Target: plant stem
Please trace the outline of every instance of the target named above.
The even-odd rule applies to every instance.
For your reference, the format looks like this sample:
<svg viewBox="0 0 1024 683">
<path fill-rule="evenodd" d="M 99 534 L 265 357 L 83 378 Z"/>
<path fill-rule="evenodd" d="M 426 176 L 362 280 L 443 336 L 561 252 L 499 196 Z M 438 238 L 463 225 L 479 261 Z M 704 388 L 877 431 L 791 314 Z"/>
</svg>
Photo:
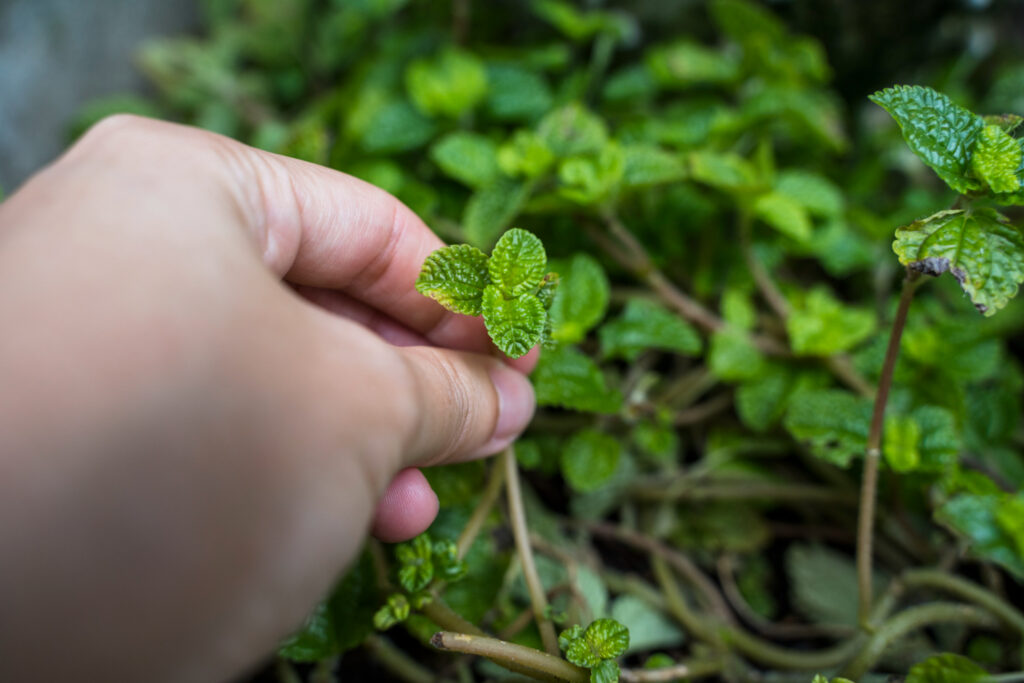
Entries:
<svg viewBox="0 0 1024 683">
<path fill-rule="evenodd" d="M 477 505 L 474 509 L 469 520 L 457 540 L 457 556 L 459 560 L 463 560 L 479 533 L 487 517 L 501 493 L 505 479 L 505 468 L 499 463 L 495 463 L 491 466 L 488 481 Z"/>
<path fill-rule="evenodd" d="M 704 677 L 718 673 L 723 670 L 723 664 L 716 661 L 698 661 L 696 662 L 684 662 L 672 666 L 656 669 L 623 669 L 620 674 L 620 680 L 626 683 L 653 683 L 670 682 L 680 678 L 689 679 Z"/>
<path fill-rule="evenodd" d="M 775 502 L 797 502 L 824 503 L 832 505 L 852 505 L 857 502 L 854 496 L 830 487 L 812 484 L 757 481 L 740 481 L 725 483 L 704 483 L 699 480 L 687 479 L 666 482 L 663 478 L 650 481 L 640 480 L 628 489 L 630 494 L 642 500 L 698 501 L 715 500 L 769 500 Z"/>
<path fill-rule="evenodd" d="M 485 657 L 510 670 L 545 681 L 579 683 L 589 683 L 589 672 L 558 657 L 527 647 L 492 638 L 451 632 L 437 632 L 431 639 L 431 644 L 438 649 Z"/>
<path fill-rule="evenodd" d="M 439 626 L 444 629 L 484 636 L 486 633 L 457 613 L 436 596 L 420 610 L 422 614 Z"/>
<path fill-rule="evenodd" d="M 397 647 L 384 637 L 377 635 L 372 635 L 363 643 L 378 663 L 391 673 L 407 683 L 433 683 L 436 679 L 435 675 L 406 654 L 402 649 Z"/>
<path fill-rule="evenodd" d="M 754 281 L 762 296 L 779 318 L 785 320 L 789 316 L 790 308 L 788 303 L 764 266 L 754 253 L 751 232 L 751 220 L 749 214 L 744 211 L 739 211 L 738 217 L 740 244 L 743 255 Z"/>
<path fill-rule="evenodd" d="M 529 539 L 529 531 L 527 527 L 520 486 L 518 469 L 513 447 L 509 446 L 500 455 L 505 472 L 507 498 L 511 526 L 524 577 L 530 597 L 532 608 L 545 649 L 549 654 L 557 657 L 560 653 L 554 627 L 547 615 L 548 604 L 543 586 L 538 575 Z"/>
<path fill-rule="evenodd" d="M 997 627 L 998 623 L 988 612 L 974 606 L 955 603 L 936 602 L 906 609 L 883 623 L 867 641 L 857 656 L 846 665 L 839 675 L 852 680 L 858 680 L 868 672 L 889 645 L 901 637 L 915 630 L 938 623 L 955 623 L 961 625 L 989 628 Z"/>
<path fill-rule="evenodd" d="M 866 626 L 872 606 L 872 550 L 878 470 L 885 409 L 900 348 L 900 343 L 919 272 L 907 269 L 896 314 L 894 319 L 878 386 L 866 448 L 860 498 L 856 555 L 859 595 L 858 614 L 860 625 Z"/>
<path fill-rule="evenodd" d="M 907 588 L 931 588 L 941 590 L 973 603 L 985 609 L 1024 636 L 1024 613 L 1015 608 L 998 595 L 968 580 L 934 569 L 917 569 L 905 572 L 899 579 Z"/>
</svg>

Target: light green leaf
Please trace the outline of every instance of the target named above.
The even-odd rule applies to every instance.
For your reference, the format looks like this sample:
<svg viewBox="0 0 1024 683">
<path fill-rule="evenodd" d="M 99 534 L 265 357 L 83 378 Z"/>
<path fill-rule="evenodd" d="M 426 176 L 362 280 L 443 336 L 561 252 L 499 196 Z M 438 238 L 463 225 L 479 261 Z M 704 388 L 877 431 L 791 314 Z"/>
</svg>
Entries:
<svg viewBox="0 0 1024 683">
<path fill-rule="evenodd" d="M 496 64 L 488 66 L 487 73 L 489 84 L 487 107 L 492 115 L 500 120 L 519 121 L 532 121 L 550 109 L 553 99 L 550 86 L 541 74 L 514 64 Z"/>
<path fill-rule="evenodd" d="M 757 377 L 764 369 L 764 358 L 760 351 L 756 348 L 745 331 L 728 327 L 714 333 L 711 338 L 708 360 L 709 367 L 716 376 L 726 381 L 740 381 Z"/>
<path fill-rule="evenodd" d="M 459 131 L 448 134 L 436 142 L 430 149 L 430 157 L 446 175 L 472 188 L 479 188 L 489 185 L 498 178 L 497 146 L 484 136 L 472 132 Z"/>
<path fill-rule="evenodd" d="M 947 502 L 935 513 L 936 520 L 948 526 L 971 542 L 970 552 L 975 556 L 995 562 L 1008 570 L 1018 578 L 1024 580 L 1024 554 L 1020 551 L 1024 543 L 1024 538 L 1015 538 L 1012 532 L 999 523 L 1000 510 L 1012 499 L 1008 494 L 999 493 L 985 494 L 968 494 L 959 494 Z"/>
<path fill-rule="evenodd" d="M 869 99 L 884 108 L 897 122 L 909 147 L 951 187 L 962 194 L 982 188 L 982 184 L 971 175 L 970 160 L 979 135 L 984 127 L 984 121 L 972 112 L 953 103 L 950 98 L 929 88 L 918 86 L 896 86 L 874 93 Z"/>
<path fill-rule="evenodd" d="M 993 192 L 1000 193 L 1016 192 L 1020 188 L 1021 182 L 1017 174 L 1022 165 L 1022 150 L 1019 142 L 997 125 L 986 125 L 978 135 L 976 147 L 970 161 L 970 166 L 976 176 L 987 183 Z"/>
<path fill-rule="evenodd" d="M 488 266 L 491 281 L 504 296 L 517 297 L 523 294 L 535 292 L 542 282 L 546 270 L 547 258 L 542 241 L 529 231 L 513 228 L 503 234 L 492 251 Z"/>
<path fill-rule="evenodd" d="M 807 212 L 799 202 L 779 192 L 773 191 L 761 195 L 755 200 L 752 209 L 754 215 L 781 233 L 800 242 L 807 242 L 812 234 L 813 227 Z"/>
<path fill-rule="evenodd" d="M 921 436 L 920 426 L 912 417 L 903 415 L 888 415 L 885 421 L 884 432 L 883 453 L 887 462 L 894 471 L 901 472 L 913 471 L 919 465 L 921 458 L 919 447 Z"/>
<path fill-rule="evenodd" d="M 721 85 L 733 83 L 740 75 L 740 64 L 734 55 L 718 51 L 688 40 L 679 40 L 669 45 L 655 48 L 649 51 L 647 57 L 647 64 L 656 81 L 664 87 L 673 88 L 685 88 L 706 85 Z"/>
<path fill-rule="evenodd" d="M 577 630 L 572 630 L 572 636 L 567 638 L 566 658 L 574 664 L 588 668 L 596 667 L 601 660 L 612 660 L 622 655 L 627 649 L 629 645 L 629 631 L 625 626 L 613 619 L 607 618 L 594 620 L 580 635 Z"/>
<path fill-rule="evenodd" d="M 623 399 L 619 392 L 608 387 L 599 368 L 589 357 L 573 348 L 564 346 L 543 352 L 532 377 L 538 404 L 563 407 L 575 410 L 610 414 L 618 411 Z"/>
<path fill-rule="evenodd" d="M 375 614 L 373 618 L 373 625 L 379 630 L 386 630 L 398 623 L 405 621 L 409 617 L 411 606 L 405 595 L 400 593 L 395 593 L 388 597 L 386 604 L 379 609 Z"/>
<path fill-rule="evenodd" d="M 735 154 L 723 154 L 706 151 L 694 151 L 689 156 L 689 168 L 692 178 L 699 182 L 728 192 L 739 193 L 746 193 L 755 189 L 759 183 L 757 172 L 754 166 L 747 160 Z"/>
<path fill-rule="evenodd" d="M 857 575 L 855 566 L 848 556 L 824 546 L 807 544 L 793 544 L 786 553 L 786 564 L 793 603 L 802 614 L 817 623 L 857 625 Z M 883 588 L 887 579 L 876 575 L 873 580 L 876 588 Z"/>
<path fill-rule="evenodd" d="M 807 442 L 816 456 L 841 467 L 848 467 L 853 458 L 863 455 L 867 438 L 872 409 L 871 401 L 848 392 L 836 390 L 803 391 L 792 397 L 783 423 L 794 438 Z"/>
<path fill-rule="evenodd" d="M 559 286 L 555 292 L 549 313 L 552 327 L 551 338 L 562 343 L 576 343 L 582 340 L 590 329 L 604 317 L 607 308 L 610 289 L 610 283 L 601 265 L 592 257 L 583 253 L 578 253 L 563 267 L 551 266 L 559 274 Z"/>
<path fill-rule="evenodd" d="M 618 357 L 633 360 L 644 350 L 654 349 L 679 353 L 685 355 L 698 355 L 702 347 L 701 338 L 691 325 L 654 302 L 644 299 L 630 299 L 620 317 L 602 326 L 599 331 L 603 357 L 609 358 Z"/>
<path fill-rule="evenodd" d="M 545 326 L 546 316 L 543 306 L 535 294 L 529 292 L 521 294 L 513 298 L 506 298 L 498 286 L 491 284 L 484 290 L 482 309 L 486 328 L 495 345 L 511 358 L 517 358 L 523 356 L 539 343 Z"/>
<path fill-rule="evenodd" d="M 421 534 L 410 542 L 400 544 L 395 550 L 396 556 L 401 564 L 398 571 L 399 585 L 410 594 L 424 589 L 430 584 L 434 577 L 434 564 L 432 560 L 432 545 L 428 534 Z"/>
<path fill-rule="evenodd" d="M 674 648 L 684 642 L 685 634 L 661 611 L 633 595 L 623 595 L 614 601 L 611 611 L 611 617 L 627 628 L 629 635 L 629 646 L 627 652 L 642 652 L 662 648 Z"/>
<path fill-rule="evenodd" d="M 827 356 L 850 349 L 874 333 L 876 323 L 874 314 L 868 310 L 846 306 L 837 300 L 823 287 L 817 287 L 810 292 L 786 320 L 786 327 L 794 352 L 799 355 L 816 356 Z"/>
<path fill-rule="evenodd" d="M 488 271 L 488 257 L 480 250 L 469 245 L 455 245 L 439 249 L 431 253 L 425 261 L 415 285 L 417 291 L 437 301 L 447 309 L 457 313 L 476 316 L 481 314 L 483 291 L 490 282 Z"/>
<path fill-rule="evenodd" d="M 573 41 L 582 41 L 601 33 L 610 33 L 611 35 L 622 36 L 635 32 L 632 22 L 627 17 L 600 10 L 581 11 L 572 3 L 561 0 L 532 0 L 531 5 L 533 12 L 556 28 Z"/>
<path fill-rule="evenodd" d="M 750 293 L 735 287 L 730 287 L 722 293 L 721 302 L 722 316 L 728 324 L 742 330 L 749 331 L 753 329 L 756 323 L 756 311 Z"/>
<path fill-rule="evenodd" d="M 743 44 L 766 38 L 775 43 L 786 37 L 785 27 L 775 15 L 758 4 L 747 0 L 713 0 L 710 4 L 711 14 L 716 24 L 721 31 L 738 43 Z"/>
<path fill-rule="evenodd" d="M 565 445 L 560 462 L 563 476 L 573 490 L 584 493 L 596 490 L 610 480 L 618 466 L 621 450 L 619 442 L 613 437 L 591 429 L 587 429 L 576 433 Z"/>
<path fill-rule="evenodd" d="M 360 144 L 365 151 L 372 154 L 390 154 L 412 150 L 425 144 L 434 136 L 435 128 L 433 123 L 422 115 L 410 104 L 403 100 L 387 102 L 374 111 L 362 133 Z"/>
<path fill-rule="evenodd" d="M 987 316 L 993 315 L 1016 295 L 1020 283 L 1024 281 L 1024 238 L 1019 229 L 1009 224 L 1004 216 L 990 209 L 982 208 L 971 210 L 953 210 L 941 212 L 897 229 L 893 248 L 902 264 L 920 272 L 935 276 L 948 271 L 956 278 L 977 309 Z"/>
<path fill-rule="evenodd" d="M 511 176 L 524 176 L 528 178 L 536 178 L 542 176 L 552 165 L 555 158 L 553 153 L 548 147 L 540 136 L 530 130 L 518 130 L 513 136 L 510 141 L 504 144 L 498 149 L 497 160 L 502 171 Z"/>
<path fill-rule="evenodd" d="M 615 661 L 609 660 L 603 660 L 593 667 L 591 671 L 590 683 L 619 683 L 621 672 L 619 666 Z"/>
<path fill-rule="evenodd" d="M 553 151 L 556 156 L 562 158 L 600 152 L 608 141 L 608 132 L 605 123 L 598 117 L 576 102 L 550 112 L 538 124 L 537 133 L 546 146 Z"/>
<path fill-rule="evenodd" d="M 989 677 L 989 672 L 969 659 L 960 655 L 948 653 L 933 656 L 913 666 L 905 679 L 905 683 L 979 683 Z"/>
<path fill-rule="evenodd" d="M 649 422 L 640 422 L 633 429 L 631 433 L 632 440 L 641 453 L 645 454 L 655 461 L 661 463 L 672 463 L 675 459 L 679 449 L 679 439 L 674 429 L 667 425 L 660 425 Z"/>
<path fill-rule="evenodd" d="M 557 189 L 560 195 L 580 204 L 587 205 L 598 203 L 610 197 L 616 190 L 623 177 L 624 171 L 624 153 L 618 144 L 611 142 L 604 146 L 597 154 L 574 156 L 566 159 L 560 164 L 558 174 L 562 185 Z"/>
<path fill-rule="evenodd" d="M 842 214 L 844 207 L 844 199 L 841 191 L 837 186 L 825 177 L 813 172 L 797 169 L 787 169 L 778 173 L 775 184 L 775 192 L 794 200 L 810 213 L 823 218 L 833 218 Z"/>
<path fill-rule="evenodd" d="M 530 193 L 530 185 L 510 178 L 499 178 L 496 182 L 481 189 L 474 193 L 467 203 L 463 216 L 463 228 L 467 241 L 482 248 L 490 247 L 506 227 L 515 219 Z"/>
<path fill-rule="evenodd" d="M 432 59 L 419 59 L 412 62 L 406 72 L 406 84 L 410 97 L 419 109 L 428 115 L 456 117 L 476 106 L 485 97 L 488 88 L 487 73 L 482 63 L 473 55 L 457 48 L 448 48 Z"/>
<path fill-rule="evenodd" d="M 624 159 L 624 166 L 622 181 L 625 186 L 632 187 L 643 187 L 676 182 L 685 179 L 687 175 L 687 168 L 680 156 L 651 145 L 630 144 L 622 147 Z"/>
</svg>

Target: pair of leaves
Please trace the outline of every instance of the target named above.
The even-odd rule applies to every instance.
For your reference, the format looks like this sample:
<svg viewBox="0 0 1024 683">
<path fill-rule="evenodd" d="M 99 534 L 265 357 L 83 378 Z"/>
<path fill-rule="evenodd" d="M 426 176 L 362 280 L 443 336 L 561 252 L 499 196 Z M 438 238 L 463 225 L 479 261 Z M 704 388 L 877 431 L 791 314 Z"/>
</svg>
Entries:
<svg viewBox="0 0 1024 683">
<path fill-rule="evenodd" d="M 505 233 L 497 243 L 490 257 L 471 245 L 454 245 L 437 250 L 427 257 L 416 284 L 417 290 L 453 312 L 469 315 L 483 315 L 488 333 L 498 348 L 511 357 L 520 357 L 540 342 L 545 328 L 553 280 L 545 276 L 547 258 L 542 244 L 536 236 L 524 230 L 512 229 Z"/>
<path fill-rule="evenodd" d="M 565 653 L 566 659 L 577 666 L 591 669 L 591 683 L 602 683 L 618 681 L 619 675 L 619 668 L 613 660 L 623 654 L 629 646 L 630 637 L 628 629 L 614 619 L 602 618 L 595 621 L 585 628 L 577 624 L 559 634 L 559 646 Z"/>
<path fill-rule="evenodd" d="M 449 541 L 432 542 L 429 534 L 424 533 L 409 542 L 398 545 L 395 550 L 396 556 L 400 564 L 398 571 L 399 585 L 410 594 L 426 589 L 437 578 L 447 581 L 453 581 L 462 577 L 466 571 L 466 565 L 458 560 L 455 545 Z"/>
</svg>

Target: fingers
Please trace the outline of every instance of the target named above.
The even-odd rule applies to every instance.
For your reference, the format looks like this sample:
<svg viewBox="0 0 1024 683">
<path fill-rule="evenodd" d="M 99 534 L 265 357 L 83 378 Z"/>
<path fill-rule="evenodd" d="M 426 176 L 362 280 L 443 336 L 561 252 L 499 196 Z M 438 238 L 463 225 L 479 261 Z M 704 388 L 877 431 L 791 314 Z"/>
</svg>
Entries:
<svg viewBox="0 0 1024 683">
<path fill-rule="evenodd" d="M 429 347 L 409 347 L 398 350 L 409 372 L 410 396 L 414 405 L 404 463 L 425 466 L 457 461 L 494 454 L 512 442 L 527 425 L 534 412 L 534 396 L 532 387 L 523 374 L 495 359 L 474 354 Z"/>
<path fill-rule="evenodd" d="M 413 468 L 408 468 L 399 472 L 391 482 L 386 491 L 377 504 L 371 533 L 381 541 L 392 543 L 408 540 L 426 531 L 437 515 L 439 503 L 436 495 L 420 470 Z"/>
<path fill-rule="evenodd" d="M 165 184 L 177 182 L 183 186 L 215 186 L 229 200 L 242 227 L 256 244 L 266 265 L 278 276 L 297 284 L 343 291 L 439 345 L 486 353 L 492 348 L 480 320 L 451 313 L 415 291 L 414 284 L 426 255 L 444 245 L 418 217 L 391 195 L 361 180 L 320 166 L 257 150 L 219 135 L 187 127 L 130 116 L 116 116 L 99 123 L 65 158 L 78 163 L 100 160 L 105 166 L 112 155 L 131 160 Z"/>
</svg>

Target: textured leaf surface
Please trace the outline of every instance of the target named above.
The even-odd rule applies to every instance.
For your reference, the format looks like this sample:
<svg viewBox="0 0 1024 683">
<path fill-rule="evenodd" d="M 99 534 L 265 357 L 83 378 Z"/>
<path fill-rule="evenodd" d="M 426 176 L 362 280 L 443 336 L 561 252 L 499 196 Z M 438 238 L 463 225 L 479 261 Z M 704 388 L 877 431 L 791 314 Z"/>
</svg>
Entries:
<svg viewBox="0 0 1024 683">
<path fill-rule="evenodd" d="M 824 288 L 816 288 L 809 293 L 800 306 L 795 308 L 786 320 L 786 327 L 794 351 L 799 355 L 809 355 L 826 356 L 850 349 L 871 335 L 875 328 L 875 315 L 870 311 L 843 305 Z"/>
<path fill-rule="evenodd" d="M 733 328 L 726 328 L 716 332 L 712 335 L 708 357 L 708 364 L 713 373 L 720 378 L 727 381 L 739 381 L 757 377 L 764 369 L 764 358 L 744 331 Z"/>
<path fill-rule="evenodd" d="M 1022 150 L 1019 142 L 997 125 L 986 125 L 978 136 L 977 144 L 971 159 L 971 167 L 977 177 L 985 182 L 993 192 L 1000 193 L 1016 192 L 1022 184 L 1017 174 L 1022 164 Z"/>
<path fill-rule="evenodd" d="M 487 138 L 475 133 L 461 131 L 448 134 L 431 147 L 430 156 L 446 175 L 472 188 L 478 188 L 488 185 L 497 179 L 499 172 L 497 160 L 497 146 Z"/>
<path fill-rule="evenodd" d="M 398 572 L 399 583 L 404 590 L 410 593 L 419 591 L 427 587 L 434 578 L 434 563 L 432 557 L 433 548 L 428 535 L 422 534 L 411 541 L 397 546 L 395 552 L 400 564 Z"/>
<path fill-rule="evenodd" d="M 491 282 L 507 297 L 517 297 L 522 294 L 535 291 L 541 283 L 546 271 L 547 259 L 543 244 L 536 236 L 525 230 L 514 228 L 504 233 L 493 249 L 488 265 Z"/>
<path fill-rule="evenodd" d="M 567 482 L 574 490 L 585 493 L 598 489 L 612 478 L 618 465 L 621 453 L 621 446 L 615 438 L 597 431 L 588 429 L 575 434 L 565 446 L 560 462 L 562 473 Z"/>
<path fill-rule="evenodd" d="M 675 352 L 686 355 L 695 355 L 700 353 L 702 346 L 701 338 L 692 326 L 656 303 L 643 299 L 630 299 L 620 317 L 602 326 L 599 331 L 602 352 L 605 357 L 619 357 L 632 360 L 645 350 L 654 349 Z"/>
<path fill-rule="evenodd" d="M 973 555 L 1000 564 L 1018 578 L 1024 580 L 1024 556 L 1021 551 L 1024 546 L 1024 538 L 1015 538 L 1013 529 L 1008 529 L 999 522 L 999 514 L 1004 506 L 1013 506 L 1012 499 L 1008 494 L 960 494 L 947 502 L 936 512 L 936 519 L 952 528 L 971 542 L 970 550 Z M 1024 529 L 1019 530 L 1020 535 L 1024 536 Z"/>
<path fill-rule="evenodd" d="M 906 683 L 978 683 L 989 676 L 988 671 L 969 659 L 960 655 L 948 653 L 933 656 L 913 666 L 905 679 Z"/>
<path fill-rule="evenodd" d="M 588 412 L 607 413 L 617 412 L 623 400 L 619 392 L 609 388 L 599 368 L 588 356 L 570 347 L 560 347 L 543 353 L 531 378 L 534 384 L 538 404 L 556 406 Z"/>
<path fill-rule="evenodd" d="M 561 643 L 565 645 L 566 659 L 578 666 L 589 668 L 595 667 L 603 660 L 609 660 L 621 656 L 629 646 L 629 630 L 623 625 L 611 618 L 603 618 L 594 621 L 584 630 L 577 627 L 563 632 L 560 638 Z"/>
<path fill-rule="evenodd" d="M 546 320 L 546 313 L 539 299 L 533 293 L 525 293 L 513 298 L 506 298 L 496 285 L 491 284 L 484 290 L 482 311 L 486 328 L 495 345 L 511 358 L 521 357 L 540 342 Z"/>
<path fill-rule="evenodd" d="M 1024 236 L 1001 215 L 990 209 L 976 209 L 972 211 L 957 210 L 943 211 L 898 229 L 893 247 L 901 263 L 923 273 L 936 276 L 947 271 L 956 278 L 977 309 L 987 316 L 993 315 L 1016 295 L 1020 283 L 1024 281 Z"/>
<path fill-rule="evenodd" d="M 538 125 L 537 132 L 545 144 L 559 157 L 566 157 L 599 152 L 608 141 L 608 132 L 605 123 L 598 117 L 579 104 L 570 104 L 547 114 Z"/>
<path fill-rule="evenodd" d="M 896 120 L 910 148 L 952 188 L 961 194 L 980 189 L 983 185 L 971 175 L 970 159 L 985 122 L 968 110 L 953 103 L 950 98 L 929 88 L 918 86 L 896 86 L 874 93 L 870 99 L 884 108 Z"/>
<path fill-rule="evenodd" d="M 847 467 L 852 459 L 863 454 L 867 438 L 872 406 L 869 400 L 844 391 L 835 390 L 806 391 L 795 395 L 792 399 L 784 421 L 785 428 L 796 438 L 807 442 L 816 456 L 841 467 Z"/>
<path fill-rule="evenodd" d="M 591 671 L 590 683 L 617 683 L 620 679 L 621 671 L 618 664 L 614 661 L 610 660 L 605 660 L 598 663 Z"/>
<path fill-rule="evenodd" d="M 610 283 L 601 265 L 592 257 L 586 254 L 579 253 L 563 266 L 552 264 L 552 268 L 559 274 L 559 283 L 549 313 L 552 327 L 551 336 L 554 340 L 565 343 L 576 343 L 582 340 L 590 329 L 604 317 L 607 308 L 610 289 Z"/>
<path fill-rule="evenodd" d="M 425 261 L 415 286 L 419 292 L 437 301 L 446 308 L 454 312 L 469 315 L 480 315 L 482 311 L 482 303 L 483 291 L 490 281 L 487 265 L 488 257 L 478 249 L 469 245 L 455 245 L 436 250 L 429 255 Z"/>
</svg>

